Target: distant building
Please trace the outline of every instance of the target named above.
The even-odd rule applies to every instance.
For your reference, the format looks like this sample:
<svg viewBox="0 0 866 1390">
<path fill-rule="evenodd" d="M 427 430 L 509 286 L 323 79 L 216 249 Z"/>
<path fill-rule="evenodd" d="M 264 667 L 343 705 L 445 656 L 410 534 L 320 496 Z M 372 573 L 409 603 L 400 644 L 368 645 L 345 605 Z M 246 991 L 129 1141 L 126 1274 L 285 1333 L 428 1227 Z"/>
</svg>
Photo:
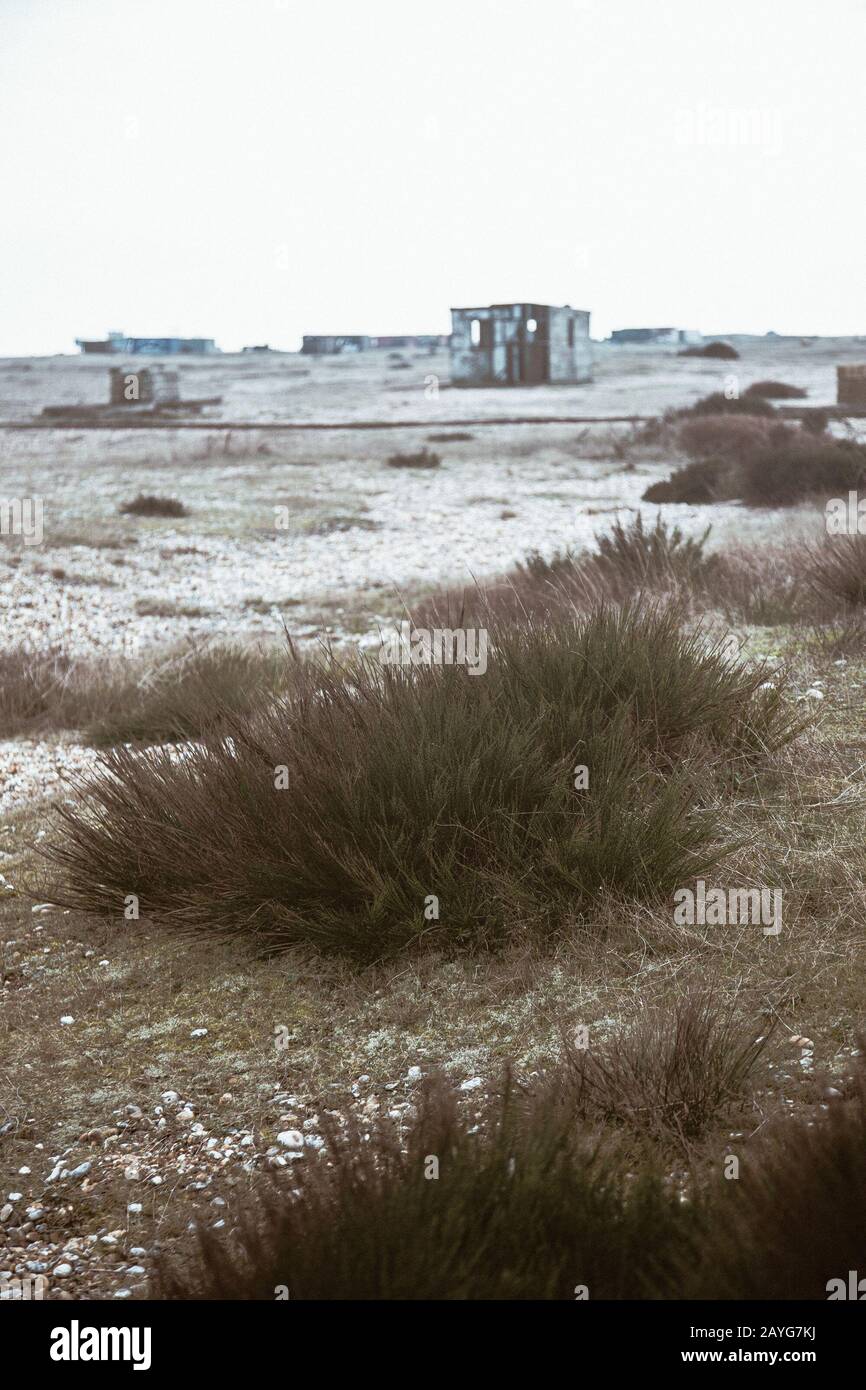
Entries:
<svg viewBox="0 0 866 1390">
<path fill-rule="evenodd" d="M 105 340 L 90 340 L 76 339 L 76 343 L 83 353 L 122 354 L 167 356 L 201 354 L 211 354 L 219 351 L 213 339 L 168 337 L 155 338 L 129 337 L 119 332 L 109 332 Z"/>
<path fill-rule="evenodd" d="M 447 347 L 449 342 L 449 334 L 420 334 L 414 335 L 372 336 L 368 335 L 307 335 L 303 336 L 301 352 L 306 355 L 330 355 L 366 351 L 374 349 L 434 349 L 438 347 Z"/>
<path fill-rule="evenodd" d="M 671 327 L 659 328 L 630 328 L 615 330 L 611 333 L 610 341 L 617 345 L 663 345 L 680 346 L 702 343 L 702 336 L 698 331 L 678 329 Z"/>
<path fill-rule="evenodd" d="M 837 403 L 866 406 L 866 364 L 851 364 L 837 367 Z"/>
<path fill-rule="evenodd" d="M 330 355 L 342 353 L 354 353 L 369 350 L 373 341 L 368 335 L 303 335 L 301 353 L 307 355 Z"/>
<path fill-rule="evenodd" d="M 474 308 L 452 308 L 451 379 L 458 386 L 507 385 L 586 382 L 592 379 L 593 362 L 589 334 L 589 312 L 563 307 L 525 303 L 516 303 Z"/>
<path fill-rule="evenodd" d="M 378 336 L 372 340 L 374 347 L 382 349 L 426 349 L 447 348 L 450 340 L 450 334 L 418 334 L 416 335 Z"/>
</svg>

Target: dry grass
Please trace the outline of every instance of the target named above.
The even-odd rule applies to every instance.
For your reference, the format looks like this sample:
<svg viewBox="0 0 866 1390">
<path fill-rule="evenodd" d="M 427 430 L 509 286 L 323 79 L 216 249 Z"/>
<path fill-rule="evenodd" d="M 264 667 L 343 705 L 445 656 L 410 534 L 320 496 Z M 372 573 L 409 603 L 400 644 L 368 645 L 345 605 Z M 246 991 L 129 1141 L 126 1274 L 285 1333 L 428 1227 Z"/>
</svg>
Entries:
<svg viewBox="0 0 866 1390">
<path fill-rule="evenodd" d="M 765 400 L 784 399 L 803 399 L 809 394 L 805 389 L 794 385 L 771 379 L 757 381 L 749 385 L 744 394 L 748 397 L 758 397 Z"/>
<path fill-rule="evenodd" d="M 733 1009 L 713 990 L 685 991 L 672 1005 L 644 1012 L 626 1032 L 599 1050 L 567 1046 L 569 1084 L 575 1088 L 579 1112 L 602 1120 L 620 1122 L 643 1134 L 671 1136 L 685 1144 L 704 1134 L 747 1085 L 775 1025 L 775 1019 L 745 1029 Z"/>
<path fill-rule="evenodd" d="M 641 900 L 664 895 L 720 855 L 700 806 L 707 764 L 745 765 L 788 740 L 796 728 L 781 685 L 765 690 L 765 671 L 732 664 L 699 633 L 684 636 L 671 610 L 601 607 L 585 618 L 551 628 L 510 628 L 491 635 L 487 672 L 473 675 L 463 666 L 396 667 L 369 662 L 298 672 L 294 690 L 249 719 L 235 718 L 177 759 L 167 751 L 117 749 L 103 757 L 103 771 L 81 788 L 81 810 L 62 809 L 63 835 L 51 852 L 68 883 L 51 891 L 69 905 L 115 916 L 128 893 L 138 894 L 142 910 L 181 928 L 246 934 L 271 947 L 305 941 L 369 960 L 419 941 L 451 948 L 501 941 L 515 928 L 556 935 L 589 909 L 602 890 Z M 592 790 L 576 789 L 576 767 L 588 767 Z"/>
<path fill-rule="evenodd" d="M 185 505 L 179 499 L 148 494 L 139 493 L 136 497 L 119 508 L 119 512 L 123 515 L 180 518 L 189 514 Z"/>
<path fill-rule="evenodd" d="M 420 451 L 410 452 L 399 452 L 388 457 L 386 461 L 388 466 L 392 468 L 429 470 L 439 468 L 442 461 L 440 455 L 424 447 Z"/>
<path fill-rule="evenodd" d="M 226 713 L 239 713 L 252 708 L 291 681 L 294 662 L 281 652 L 261 651 L 229 645 L 190 647 L 153 660 L 99 660 L 74 662 L 59 652 L 30 652 L 19 647 L 0 653 L 0 735 L 31 734 L 48 730 L 80 730 L 94 744 L 176 741 L 199 735 Z M 147 604 L 147 611 L 166 616 L 166 609 Z M 200 609 L 187 609 L 188 616 L 199 616 Z"/>
</svg>

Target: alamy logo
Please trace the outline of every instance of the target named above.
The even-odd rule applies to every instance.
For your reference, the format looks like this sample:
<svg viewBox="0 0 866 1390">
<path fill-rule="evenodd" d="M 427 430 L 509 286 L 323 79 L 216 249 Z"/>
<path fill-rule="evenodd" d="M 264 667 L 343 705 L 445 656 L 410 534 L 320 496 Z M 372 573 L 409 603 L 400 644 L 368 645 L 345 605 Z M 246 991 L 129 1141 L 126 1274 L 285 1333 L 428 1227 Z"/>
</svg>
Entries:
<svg viewBox="0 0 866 1390">
<path fill-rule="evenodd" d="M 149 1369 L 151 1364 L 151 1344 L 152 1332 L 150 1327 L 108 1327 L 80 1326 L 78 1319 L 73 1319 L 69 1327 L 55 1327 L 51 1333 L 50 1358 L 55 1361 L 132 1361 L 134 1371 Z"/>
<path fill-rule="evenodd" d="M 0 1280 L 0 1301 L 43 1300 L 48 1286 L 48 1280 L 42 1275 L 17 1277 Z"/>
<path fill-rule="evenodd" d="M 826 1285 L 828 1301 L 862 1301 L 866 1300 L 866 1278 L 858 1279 L 858 1272 L 854 1270 L 849 1270 L 847 1281 L 839 1277 L 830 1279 Z"/>
<path fill-rule="evenodd" d="M 730 147 L 735 148 L 749 146 L 760 147 L 773 154 L 778 153 L 782 145 L 782 129 L 781 110 L 773 108 L 724 108 L 701 104 L 695 107 L 681 109 L 676 112 L 675 140 L 678 146 Z"/>
<path fill-rule="evenodd" d="M 779 935 L 782 924 L 782 893 L 780 889 L 735 889 L 707 888 L 704 880 L 698 879 L 695 890 L 681 887 L 674 894 L 674 922 L 678 925 L 762 925 L 764 935 Z"/>
<path fill-rule="evenodd" d="M 826 530 L 829 535 L 866 535 L 866 497 L 860 499 L 856 490 L 849 490 L 847 499 L 839 498 L 830 498 L 825 507 L 825 522 Z"/>
<path fill-rule="evenodd" d="M 21 535 L 26 545 L 41 544 L 43 539 L 43 498 L 26 498 L 0 499 L 0 535 Z"/>
<path fill-rule="evenodd" d="M 407 620 L 402 620 L 399 630 L 385 638 L 380 648 L 379 661 L 386 665 L 466 665 L 470 675 L 485 674 L 487 667 L 487 644 L 488 634 L 486 629 L 437 629 L 416 628 Z"/>
</svg>

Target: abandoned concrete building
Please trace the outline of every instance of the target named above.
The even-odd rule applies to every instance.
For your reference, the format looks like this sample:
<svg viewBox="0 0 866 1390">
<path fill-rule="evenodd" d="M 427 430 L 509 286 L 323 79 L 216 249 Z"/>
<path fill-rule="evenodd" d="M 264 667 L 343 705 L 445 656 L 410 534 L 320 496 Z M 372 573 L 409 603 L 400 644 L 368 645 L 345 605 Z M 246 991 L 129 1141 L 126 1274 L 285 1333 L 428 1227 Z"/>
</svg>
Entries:
<svg viewBox="0 0 866 1390">
<path fill-rule="evenodd" d="M 837 403 L 866 406 L 866 364 L 849 364 L 837 366 Z"/>
<path fill-rule="evenodd" d="M 703 340 L 701 333 L 696 330 L 687 330 L 670 327 L 658 328 L 627 328 L 611 331 L 610 342 L 615 345 L 665 345 L 678 346 L 700 344 Z"/>
<path fill-rule="evenodd" d="M 213 354 L 219 352 L 214 339 L 196 338 L 162 337 L 155 338 L 129 337 L 120 332 L 111 331 L 104 340 L 75 339 L 76 343 L 83 353 L 151 355 L 162 356 Z"/>
<path fill-rule="evenodd" d="M 506 385 L 585 382 L 592 379 L 593 359 L 589 336 L 589 312 L 570 308 L 527 303 L 515 303 L 473 308 L 452 308 L 451 379 L 455 386 Z"/>
</svg>

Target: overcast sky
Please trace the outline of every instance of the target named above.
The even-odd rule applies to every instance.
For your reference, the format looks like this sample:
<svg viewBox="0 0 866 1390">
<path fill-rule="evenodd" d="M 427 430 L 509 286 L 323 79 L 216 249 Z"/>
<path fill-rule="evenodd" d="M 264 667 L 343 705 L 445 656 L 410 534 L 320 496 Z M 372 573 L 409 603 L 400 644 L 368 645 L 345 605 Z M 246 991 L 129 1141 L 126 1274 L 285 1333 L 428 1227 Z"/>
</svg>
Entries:
<svg viewBox="0 0 866 1390">
<path fill-rule="evenodd" d="M 0 0 L 0 355 L 74 351 L 74 337 L 125 333 L 212 336 L 227 350 L 259 342 L 294 349 L 304 332 L 420 333 L 450 329 L 449 307 L 512 300 L 564 303 L 591 310 L 594 337 L 621 326 L 665 324 L 706 330 L 866 333 L 866 0 L 659 0 L 201 0 Z"/>
</svg>

